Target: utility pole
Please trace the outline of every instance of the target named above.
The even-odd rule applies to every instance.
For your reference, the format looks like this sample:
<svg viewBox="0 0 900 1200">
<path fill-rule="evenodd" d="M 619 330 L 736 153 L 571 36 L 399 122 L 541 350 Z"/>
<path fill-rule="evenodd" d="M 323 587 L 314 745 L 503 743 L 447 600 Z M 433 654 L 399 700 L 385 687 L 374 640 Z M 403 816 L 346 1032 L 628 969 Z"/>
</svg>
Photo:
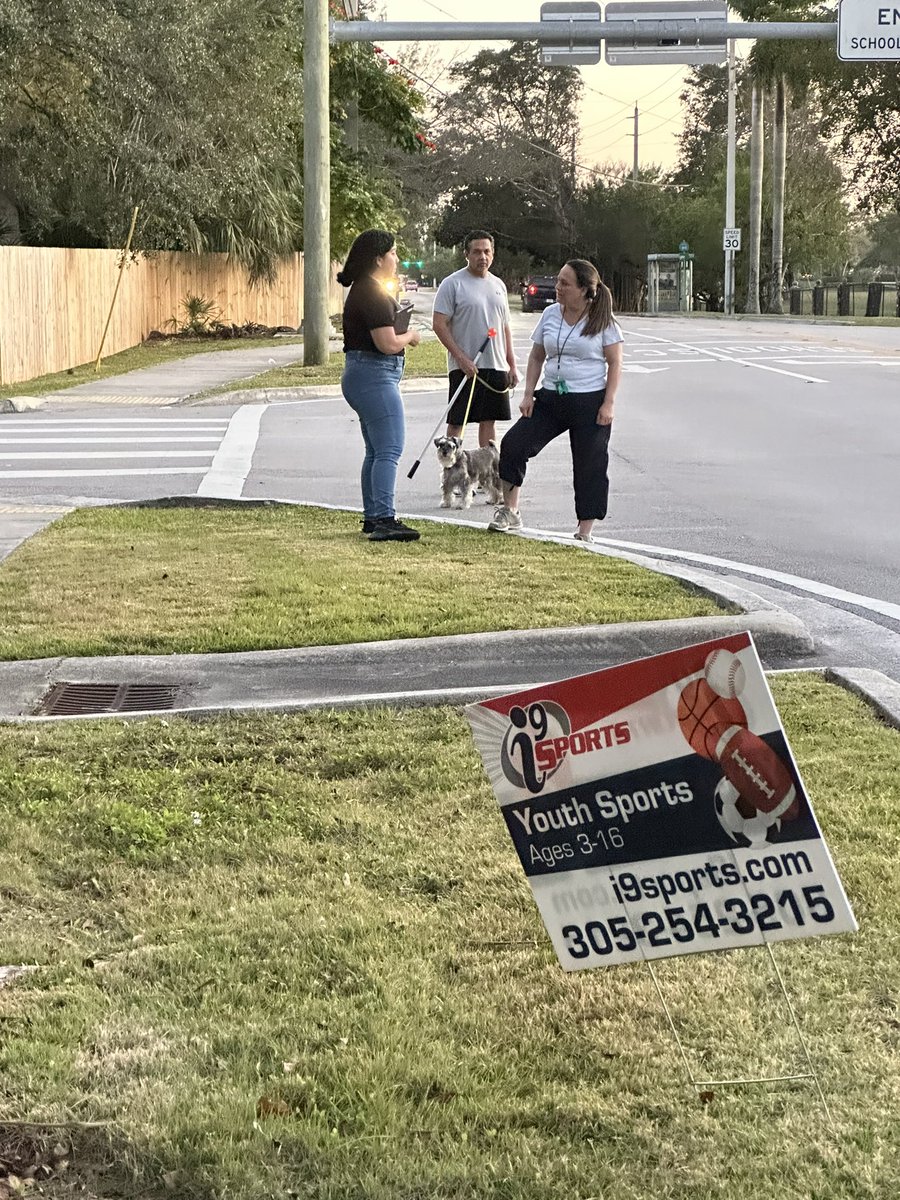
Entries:
<svg viewBox="0 0 900 1200">
<path fill-rule="evenodd" d="M 736 98 L 735 43 L 731 38 L 728 42 L 727 84 L 727 145 L 726 168 L 726 204 L 725 225 L 726 229 L 733 229 L 735 225 L 735 154 L 736 132 Z M 729 247 L 725 251 L 724 294 L 724 315 L 734 315 L 735 307 L 735 250 Z"/>
<path fill-rule="evenodd" d="M 328 0 L 305 0 L 303 21 L 304 117 L 304 315 L 303 319 L 304 365 L 327 364 L 330 326 L 328 307 L 331 268 L 330 257 L 330 166 L 329 119 L 329 17 Z"/>
<path fill-rule="evenodd" d="M 637 182 L 639 173 L 639 109 L 637 103 L 635 103 L 633 119 L 634 124 L 633 137 L 633 168 L 632 177 L 634 182 Z"/>
</svg>

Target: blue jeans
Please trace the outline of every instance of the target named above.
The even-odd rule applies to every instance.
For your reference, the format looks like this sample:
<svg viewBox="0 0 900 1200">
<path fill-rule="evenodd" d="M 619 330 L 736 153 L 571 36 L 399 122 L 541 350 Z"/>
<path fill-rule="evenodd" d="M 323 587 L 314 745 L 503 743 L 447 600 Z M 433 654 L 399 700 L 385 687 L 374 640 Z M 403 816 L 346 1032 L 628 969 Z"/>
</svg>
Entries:
<svg viewBox="0 0 900 1200">
<path fill-rule="evenodd" d="M 395 516 L 394 495 L 398 465 L 405 441 L 405 420 L 399 385 L 404 370 L 404 360 L 402 356 L 360 351 L 347 351 L 341 385 L 344 398 L 358 415 L 366 450 L 361 473 L 361 482 L 364 517 L 371 519 Z"/>
</svg>

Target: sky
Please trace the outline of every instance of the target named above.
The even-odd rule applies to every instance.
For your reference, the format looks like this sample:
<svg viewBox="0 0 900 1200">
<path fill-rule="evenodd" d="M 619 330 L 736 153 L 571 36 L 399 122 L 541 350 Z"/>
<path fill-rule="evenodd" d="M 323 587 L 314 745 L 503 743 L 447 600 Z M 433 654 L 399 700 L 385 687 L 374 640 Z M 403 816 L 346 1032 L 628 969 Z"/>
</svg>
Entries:
<svg viewBox="0 0 900 1200">
<path fill-rule="evenodd" d="M 638 148 L 640 164 L 673 167 L 677 157 L 677 136 L 681 128 L 680 93 L 689 67 L 668 64 L 657 66 L 608 66 L 602 58 L 599 64 L 580 68 L 584 84 L 580 115 L 582 132 L 577 161 L 586 166 L 623 162 L 630 169 L 633 162 L 634 108 L 638 107 Z M 483 0 L 382 0 L 380 19 L 396 21 L 537 22 L 540 18 L 541 0 L 495 0 L 487 6 Z M 509 43 L 439 42 L 434 44 L 444 62 L 457 61 L 469 57 L 482 48 L 501 49 Z M 405 43 L 386 43 L 386 47 L 402 62 Z M 431 78 L 437 88 L 446 88 L 448 76 L 434 74 Z"/>
</svg>

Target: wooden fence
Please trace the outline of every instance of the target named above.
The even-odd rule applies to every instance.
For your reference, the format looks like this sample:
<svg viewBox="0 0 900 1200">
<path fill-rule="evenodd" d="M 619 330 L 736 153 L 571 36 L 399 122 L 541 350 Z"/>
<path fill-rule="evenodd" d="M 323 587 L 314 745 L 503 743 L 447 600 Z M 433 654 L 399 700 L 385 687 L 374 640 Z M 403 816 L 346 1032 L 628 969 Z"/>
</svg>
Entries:
<svg viewBox="0 0 900 1200">
<path fill-rule="evenodd" d="M 96 357 L 115 286 L 121 256 L 118 250 L 0 246 L 0 385 L 16 383 L 92 361 Z M 140 256 L 126 266 L 103 352 L 105 357 L 140 343 L 152 329 L 162 329 L 172 317 L 183 318 L 182 301 L 190 294 L 214 302 L 224 320 L 240 324 L 250 321 L 271 326 L 299 327 L 303 316 L 303 255 L 295 254 L 281 260 L 274 284 L 249 286 L 246 270 L 223 254 L 194 255 L 180 252 L 158 252 L 149 257 Z M 341 312 L 343 291 L 332 276 L 328 312 Z"/>
</svg>

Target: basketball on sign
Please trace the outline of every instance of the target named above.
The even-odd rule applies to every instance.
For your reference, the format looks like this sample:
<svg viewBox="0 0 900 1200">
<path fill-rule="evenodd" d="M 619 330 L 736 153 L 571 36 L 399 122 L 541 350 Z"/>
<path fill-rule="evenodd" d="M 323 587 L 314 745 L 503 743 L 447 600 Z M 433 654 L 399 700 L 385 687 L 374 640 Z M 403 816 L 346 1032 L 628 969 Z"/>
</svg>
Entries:
<svg viewBox="0 0 900 1200">
<path fill-rule="evenodd" d="M 746 726 L 747 719 L 740 701 L 722 696 L 715 692 L 705 678 L 690 681 L 682 691 L 678 701 L 677 714 L 682 734 L 695 752 L 708 759 L 714 759 L 716 747 L 723 730 L 733 726 Z"/>
</svg>

